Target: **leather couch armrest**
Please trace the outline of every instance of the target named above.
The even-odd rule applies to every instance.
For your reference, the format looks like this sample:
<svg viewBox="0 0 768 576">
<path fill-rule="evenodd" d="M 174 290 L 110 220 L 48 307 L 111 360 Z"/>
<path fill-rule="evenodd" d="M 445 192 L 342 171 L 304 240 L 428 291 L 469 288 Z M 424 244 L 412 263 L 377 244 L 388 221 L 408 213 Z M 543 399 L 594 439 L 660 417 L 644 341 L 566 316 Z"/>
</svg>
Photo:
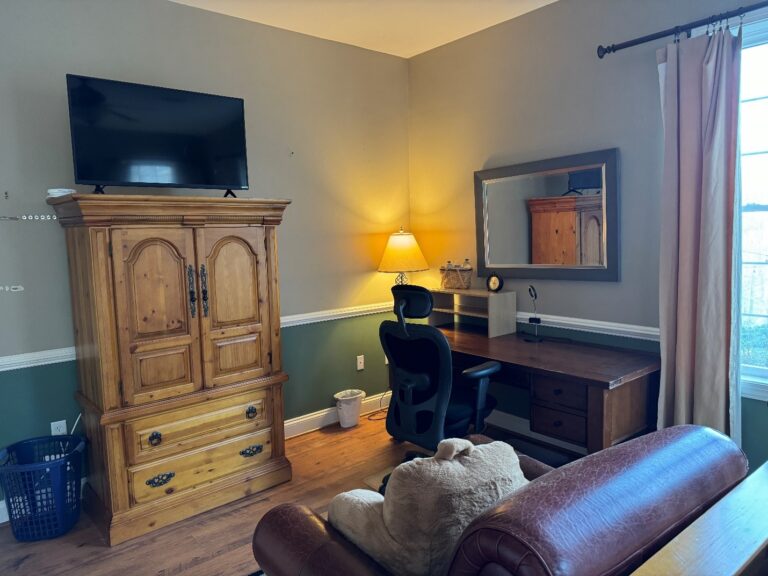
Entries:
<svg viewBox="0 0 768 576">
<path fill-rule="evenodd" d="M 542 462 L 524 454 L 518 452 L 518 456 L 521 469 L 525 478 L 531 481 L 555 469 L 554 468 Z"/>
<path fill-rule="evenodd" d="M 449 576 L 467 576 L 481 574 L 530 576 L 564 574 L 576 576 L 629 574 L 744 478 L 748 469 L 745 456 L 731 440 L 716 431 L 699 426 L 677 426 L 646 435 L 588 456 L 545 474 L 478 518 L 464 531 L 449 572 Z"/>
<path fill-rule="evenodd" d="M 270 510 L 259 522 L 254 533 L 252 546 L 254 556 L 261 568 L 269 576 L 329 576 L 341 574 L 353 574 L 361 576 L 387 576 L 387 572 L 345 538 L 326 521 L 307 507 L 290 504 L 281 504 Z"/>
</svg>

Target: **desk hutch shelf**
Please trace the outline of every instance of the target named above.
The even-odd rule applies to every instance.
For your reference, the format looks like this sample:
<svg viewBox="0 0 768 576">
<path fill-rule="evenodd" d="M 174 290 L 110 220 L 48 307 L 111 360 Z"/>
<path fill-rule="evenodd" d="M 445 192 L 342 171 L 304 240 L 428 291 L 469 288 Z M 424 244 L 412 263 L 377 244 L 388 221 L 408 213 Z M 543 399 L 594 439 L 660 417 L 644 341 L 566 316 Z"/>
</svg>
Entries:
<svg viewBox="0 0 768 576">
<path fill-rule="evenodd" d="M 437 326 L 452 325 L 456 323 L 461 323 L 462 318 L 482 319 L 487 321 L 488 338 L 516 332 L 516 293 L 512 291 L 491 292 L 478 289 L 431 289 L 434 299 L 434 306 L 433 311 L 429 318 L 430 325 Z"/>
</svg>

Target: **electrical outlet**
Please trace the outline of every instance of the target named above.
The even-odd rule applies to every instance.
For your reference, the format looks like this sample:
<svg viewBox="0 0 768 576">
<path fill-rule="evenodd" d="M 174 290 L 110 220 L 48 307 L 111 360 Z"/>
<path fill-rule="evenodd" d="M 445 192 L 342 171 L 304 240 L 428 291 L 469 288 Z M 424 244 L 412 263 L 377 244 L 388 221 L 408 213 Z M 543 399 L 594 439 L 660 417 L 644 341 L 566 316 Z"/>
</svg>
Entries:
<svg viewBox="0 0 768 576">
<path fill-rule="evenodd" d="M 67 427 L 66 420 L 61 420 L 59 421 L 51 422 L 50 427 L 51 425 L 51 435 L 67 435 Z"/>
<path fill-rule="evenodd" d="M 364 355 L 358 355 L 357 358 L 357 371 L 361 371 L 364 370 L 365 366 L 365 359 Z"/>
</svg>

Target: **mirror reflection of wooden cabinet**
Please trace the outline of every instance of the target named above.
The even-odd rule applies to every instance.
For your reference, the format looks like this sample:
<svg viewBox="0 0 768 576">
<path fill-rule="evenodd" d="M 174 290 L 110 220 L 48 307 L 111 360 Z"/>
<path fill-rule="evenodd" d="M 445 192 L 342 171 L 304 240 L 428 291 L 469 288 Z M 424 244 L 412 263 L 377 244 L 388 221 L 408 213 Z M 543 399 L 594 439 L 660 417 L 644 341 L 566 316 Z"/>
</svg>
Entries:
<svg viewBox="0 0 768 576">
<path fill-rule="evenodd" d="M 575 265 L 598 266 L 605 264 L 602 252 L 603 217 L 602 194 L 590 196 L 578 196 L 534 198 L 527 201 L 531 222 L 531 264 L 540 264 L 570 266 Z"/>
<path fill-rule="evenodd" d="M 79 398 L 88 443 L 89 475 L 84 507 L 103 526 L 112 545 L 291 479 L 291 466 L 284 453 L 283 403 L 282 384 L 288 379 L 281 367 L 276 228 L 289 201 L 155 196 L 77 195 L 49 198 L 66 233 L 79 375 Z"/>
</svg>

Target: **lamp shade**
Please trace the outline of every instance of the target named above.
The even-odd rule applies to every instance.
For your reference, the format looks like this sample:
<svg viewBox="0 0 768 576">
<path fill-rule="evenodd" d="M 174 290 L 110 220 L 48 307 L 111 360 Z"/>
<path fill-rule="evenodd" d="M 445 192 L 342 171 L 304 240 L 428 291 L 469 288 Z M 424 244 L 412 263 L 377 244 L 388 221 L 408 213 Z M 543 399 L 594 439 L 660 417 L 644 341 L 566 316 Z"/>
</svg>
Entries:
<svg viewBox="0 0 768 576">
<path fill-rule="evenodd" d="M 380 263 L 378 269 L 379 272 L 399 273 L 420 271 L 427 270 L 429 267 L 415 238 L 412 233 L 404 232 L 402 229 L 398 232 L 391 234 L 389 238 Z"/>
</svg>

